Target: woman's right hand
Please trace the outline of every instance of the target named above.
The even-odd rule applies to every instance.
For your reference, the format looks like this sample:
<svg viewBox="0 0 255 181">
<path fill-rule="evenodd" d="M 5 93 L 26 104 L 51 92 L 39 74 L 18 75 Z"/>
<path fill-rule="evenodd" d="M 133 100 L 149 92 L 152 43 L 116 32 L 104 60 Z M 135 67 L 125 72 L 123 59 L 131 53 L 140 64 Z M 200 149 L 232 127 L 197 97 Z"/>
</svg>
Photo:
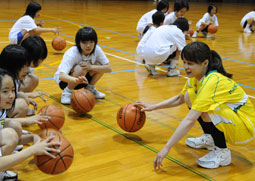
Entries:
<svg viewBox="0 0 255 181">
<path fill-rule="evenodd" d="M 150 111 L 155 110 L 155 106 L 153 105 L 148 104 L 140 101 L 136 101 L 134 105 L 144 107 L 140 110 L 143 111 Z"/>
<path fill-rule="evenodd" d="M 60 151 L 60 150 L 52 148 L 52 146 L 60 146 L 60 142 L 49 142 L 55 137 L 51 136 L 53 137 L 49 137 L 43 141 L 35 144 L 32 146 L 34 151 L 34 154 L 39 155 L 46 155 L 52 158 L 56 158 L 55 157 L 54 155 L 49 153 L 50 152 L 54 152 L 59 153 Z"/>
</svg>

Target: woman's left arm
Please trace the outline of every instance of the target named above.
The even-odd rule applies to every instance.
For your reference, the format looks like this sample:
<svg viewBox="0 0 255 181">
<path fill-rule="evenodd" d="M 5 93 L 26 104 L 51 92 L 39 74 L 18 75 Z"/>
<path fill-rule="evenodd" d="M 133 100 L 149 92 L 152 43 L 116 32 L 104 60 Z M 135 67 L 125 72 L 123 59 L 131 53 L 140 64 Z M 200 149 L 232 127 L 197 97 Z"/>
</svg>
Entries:
<svg viewBox="0 0 255 181">
<path fill-rule="evenodd" d="M 188 114 L 184 119 L 179 125 L 177 129 L 176 129 L 174 133 L 170 138 L 167 143 L 161 151 L 159 152 L 154 160 L 154 169 L 160 169 L 160 166 L 162 166 L 162 161 L 167 154 L 168 154 L 170 150 L 179 140 L 185 136 L 187 132 L 191 129 L 201 114 L 201 112 L 191 109 Z"/>
</svg>

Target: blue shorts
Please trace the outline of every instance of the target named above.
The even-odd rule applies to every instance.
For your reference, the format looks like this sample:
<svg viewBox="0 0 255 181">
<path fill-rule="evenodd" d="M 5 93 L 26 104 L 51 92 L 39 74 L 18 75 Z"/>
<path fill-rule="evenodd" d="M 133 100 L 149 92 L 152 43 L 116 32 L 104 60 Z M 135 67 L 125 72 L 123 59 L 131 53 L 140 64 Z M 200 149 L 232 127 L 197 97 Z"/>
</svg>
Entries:
<svg viewBox="0 0 255 181">
<path fill-rule="evenodd" d="M 20 31 L 17 35 L 17 44 L 20 44 L 22 39 L 23 39 L 22 31 L 21 33 Z"/>
</svg>

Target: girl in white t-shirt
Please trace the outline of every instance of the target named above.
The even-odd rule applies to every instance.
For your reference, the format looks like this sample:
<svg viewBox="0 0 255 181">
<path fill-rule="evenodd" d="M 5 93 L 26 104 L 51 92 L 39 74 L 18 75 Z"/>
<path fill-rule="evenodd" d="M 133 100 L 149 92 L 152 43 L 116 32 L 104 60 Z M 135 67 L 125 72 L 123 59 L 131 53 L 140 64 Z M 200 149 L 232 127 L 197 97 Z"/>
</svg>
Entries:
<svg viewBox="0 0 255 181">
<path fill-rule="evenodd" d="M 40 17 L 41 5 L 36 2 L 30 2 L 27 7 L 25 14 L 20 18 L 18 19 L 11 29 L 9 35 L 9 40 L 11 44 L 20 44 L 23 40 L 32 35 L 39 35 L 42 33 L 51 32 L 55 33 L 59 32 L 59 28 L 42 28 L 43 23 L 41 22 L 37 24 L 35 23 L 35 19 Z"/>
<path fill-rule="evenodd" d="M 137 24 L 137 28 L 136 29 L 139 34 L 139 36 L 143 36 L 153 24 L 152 20 L 152 16 L 155 12 L 160 11 L 163 13 L 167 13 L 167 12 L 169 8 L 169 4 L 168 0 L 160 0 L 162 1 L 158 2 L 156 9 L 150 11 L 143 15 L 139 20 Z"/>
<path fill-rule="evenodd" d="M 244 33 L 250 33 L 254 32 L 253 27 L 253 26 L 255 23 L 255 8 L 254 10 L 246 14 L 242 19 L 240 25 L 242 26 Z"/>
<path fill-rule="evenodd" d="M 197 31 L 195 31 L 192 37 L 195 38 L 196 38 L 199 32 L 201 31 L 203 33 L 204 37 L 209 37 L 208 32 L 208 26 L 212 24 L 217 25 L 215 26 L 219 26 L 218 21 L 216 14 L 218 10 L 217 6 L 213 4 L 212 4 L 208 6 L 208 12 L 204 14 L 204 16 L 198 21 L 196 25 L 197 29 Z"/>
<path fill-rule="evenodd" d="M 39 135 L 33 134 L 21 135 L 21 126 L 19 122 L 14 119 L 9 120 L 6 116 L 11 109 L 13 109 L 16 95 L 16 88 L 14 78 L 12 74 L 5 70 L 0 68 L 0 180 L 17 180 L 18 175 L 16 173 L 6 170 L 21 162 L 34 154 L 40 155 L 44 154 L 54 158 L 54 156 L 50 153 L 51 151 L 55 152 L 59 152 L 59 150 L 52 148 L 52 145 L 59 145 L 59 143 L 48 143 L 52 138 L 47 139 L 41 143 Z M 16 147 L 18 143 L 21 144 L 25 144 L 29 142 L 34 142 L 34 145 L 27 148 L 20 152 L 13 154 L 12 153 Z"/>
<path fill-rule="evenodd" d="M 137 51 L 138 59 L 144 60 L 143 59 L 143 48 L 149 38 L 156 28 L 157 28 L 162 25 L 163 25 L 164 20 L 165 16 L 162 12 L 158 11 L 155 13 L 154 13 L 152 17 L 153 21 L 153 26 L 151 26 L 149 30 L 147 32 L 142 38 L 139 42 L 136 50 Z"/>
<path fill-rule="evenodd" d="M 84 27 L 79 29 L 76 35 L 75 39 L 76 45 L 68 49 L 65 53 L 56 73 L 55 72 L 54 78 L 57 84 L 59 84 L 60 88 L 64 90 L 61 97 L 61 104 L 70 104 L 70 101 L 73 90 L 76 89 L 85 88 L 89 90 L 94 94 L 95 98 L 102 99 L 106 95 L 96 90 L 95 85 L 98 81 L 103 75 L 104 73 L 111 72 L 111 66 L 108 59 L 105 55 L 103 51 L 97 44 L 98 40 L 97 35 L 94 29 L 90 27 Z"/>
<path fill-rule="evenodd" d="M 180 17 L 184 17 L 185 13 L 189 10 L 189 5 L 187 1 L 183 0 L 176 0 L 174 4 L 174 12 L 169 13 L 171 14 L 166 15 L 164 22 L 164 25 L 172 25 L 175 21 L 176 19 Z"/>
<path fill-rule="evenodd" d="M 163 25 L 154 30 L 153 34 L 150 36 L 145 45 L 143 49 L 143 55 L 145 62 L 145 66 L 148 72 L 152 75 L 156 75 L 159 73 L 155 70 L 155 66 L 167 60 L 170 60 L 170 65 L 167 74 L 167 76 L 179 76 L 180 72 L 176 69 L 176 65 L 178 61 L 180 52 L 186 44 L 185 37 L 185 33 L 189 30 L 189 26 L 188 22 L 186 18 L 178 18 L 174 23 L 173 25 Z"/>
</svg>

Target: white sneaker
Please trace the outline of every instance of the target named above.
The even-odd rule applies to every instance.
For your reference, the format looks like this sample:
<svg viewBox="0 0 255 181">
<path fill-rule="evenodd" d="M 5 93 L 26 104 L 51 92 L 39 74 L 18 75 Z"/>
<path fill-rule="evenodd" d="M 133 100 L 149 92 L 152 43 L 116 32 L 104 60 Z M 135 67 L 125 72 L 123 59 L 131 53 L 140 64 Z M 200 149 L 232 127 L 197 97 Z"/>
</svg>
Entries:
<svg viewBox="0 0 255 181">
<path fill-rule="evenodd" d="M 93 93 L 96 99 L 104 99 L 106 95 L 103 93 L 98 91 L 95 87 L 91 86 L 87 86 L 86 89 L 87 89 Z"/>
<path fill-rule="evenodd" d="M 8 180 L 17 180 L 18 176 L 18 174 L 11 171 L 5 170 L 7 171 L 0 171 L 0 179 L 1 181 Z"/>
<path fill-rule="evenodd" d="M 198 33 L 199 32 L 195 31 L 192 37 L 192 38 L 196 38 L 198 34 Z"/>
<path fill-rule="evenodd" d="M 72 92 L 64 91 L 61 96 L 61 103 L 64 104 L 70 104 L 71 100 Z"/>
<path fill-rule="evenodd" d="M 211 135 L 209 134 L 203 134 L 202 136 L 195 138 L 190 138 L 186 139 L 185 143 L 186 143 L 187 146 L 198 149 L 202 149 L 205 148 L 209 150 L 213 150 L 213 149 L 215 146 L 214 141 Z"/>
<path fill-rule="evenodd" d="M 207 33 L 205 37 L 207 38 L 211 38 L 212 36 L 208 34 Z"/>
<path fill-rule="evenodd" d="M 155 65 L 153 65 L 145 64 L 145 68 L 146 68 L 150 75 L 158 75 L 158 73 L 155 69 Z"/>
<path fill-rule="evenodd" d="M 244 33 L 248 33 L 251 34 L 252 32 L 249 27 L 248 27 L 244 29 Z"/>
<path fill-rule="evenodd" d="M 204 31 L 203 33 L 202 31 L 203 36 L 206 37 L 207 37 L 208 33 Z"/>
<path fill-rule="evenodd" d="M 215 147 L 213 151 L 209 152 L 209 153 L 202 157 L 197 160 L 197 164 L 202 167 L 207 168 L 213 169 L 214 168 L 218 168 L 220 166 L 226 166 L 230 164 L 231 162 L 231 153 L 229 149 L 227 148 L 221 148 Z"/>
<path fill-rule="evenodd" d="M 170 68 L 169 66 L 167 74 L 168 78 L 169 77 L 179 76 L 180 75 L 180 71 L 178 70 L 175 69 L 177 68 Z"/>
</svg>

